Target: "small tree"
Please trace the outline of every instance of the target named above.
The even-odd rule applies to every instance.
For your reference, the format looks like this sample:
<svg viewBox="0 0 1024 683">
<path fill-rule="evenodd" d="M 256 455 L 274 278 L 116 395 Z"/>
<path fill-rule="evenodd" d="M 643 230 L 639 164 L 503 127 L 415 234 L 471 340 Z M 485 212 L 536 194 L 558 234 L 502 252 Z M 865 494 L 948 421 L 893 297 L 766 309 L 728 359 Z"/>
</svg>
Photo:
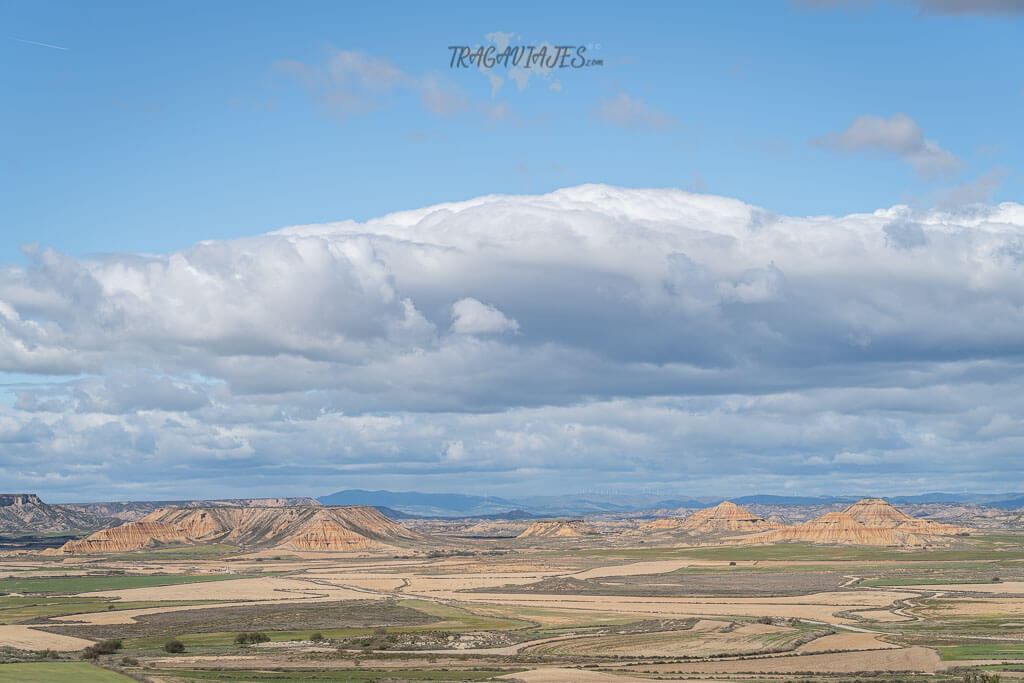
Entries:
<svg viewBox="0 0 1024 683">
<path fill-rule="evenodd" d="M 964 675 L 963 680 L 962 678 L 963 683 L 998 683 L 1001 681 L 1001 677 L 997 674 L 989 674 L 982 671 L 973 671 Z"/>
<path fill-rule="evenodd" d="M 94 646 L 98 653 L 103 654 L 112 654 L 121 649 L 123 645 L 121 639 L 108 639 L 99 642 Z"/>
<path fill-rule="evenodd" d="M 163 649 L 167 652 L 173 654 L 181 653 L 185 651 L 185 646 L 178 638 L 172 638 L 166 642 Z"/>
</svg>

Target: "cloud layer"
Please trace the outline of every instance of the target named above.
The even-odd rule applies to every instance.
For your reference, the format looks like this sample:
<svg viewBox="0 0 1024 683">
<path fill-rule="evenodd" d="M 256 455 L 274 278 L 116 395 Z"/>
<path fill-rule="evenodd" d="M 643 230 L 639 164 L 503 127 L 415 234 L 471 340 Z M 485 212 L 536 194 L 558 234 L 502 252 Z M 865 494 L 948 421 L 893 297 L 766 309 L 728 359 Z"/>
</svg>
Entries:
<svg viewBox="0 0 1024 683">
<path fill-rule="evenodd" d="M 788 218 L 727 198 L 668 190 L 631 190 L 589 184 L 540 196 L 491 196 L 383 216 L 372 221 L 300 226 L 246 239 L 207 242 L 167 255 L 119 254 L 80 260 L 29 245 L 26 264 L 0 267 L 0 370 L 8 373 L 6 401 L 0 402 L 0 474 L 11 488 L 40 491 L 62 499 L 252 494 L 316 494 L 349 486 L 549 493 L 596 485 L 670 485 L 682 491 L 861 491 L 1004 487 L 1020 480 L 1023 428 L 1016 417 L 1024 346 L 1024 206 L 1013 204 L 920 212 L 901 206 L 845 217 Z"/>
</svg>

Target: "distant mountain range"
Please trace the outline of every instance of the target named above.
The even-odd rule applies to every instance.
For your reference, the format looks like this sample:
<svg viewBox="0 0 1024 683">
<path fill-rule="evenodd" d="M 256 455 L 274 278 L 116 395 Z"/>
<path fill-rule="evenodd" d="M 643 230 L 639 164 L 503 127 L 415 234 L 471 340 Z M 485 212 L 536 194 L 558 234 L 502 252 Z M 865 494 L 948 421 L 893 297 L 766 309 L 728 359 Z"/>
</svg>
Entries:
<svg viewBox="0 0 1024 683">
<path fill-rule="evenodd" d="M 723 497 L 669 498 L 648 494 L 579 494 L 560 496 L 538 496 L 511 499 L 499 497 L 441 493 L 374 491 L 350 489 L 317 498 L 323 505 L 371 505 L 387 512 L 426 517 L 481 517 L 526 519 L 541 516 L 577 516 L 607 513 L 623 513 L 655 509 L 686 508 L 703 508 L 722 502 Z M 971 503 L 1007 509 L 1024 508 L 1024 494 L 958 494 L 940 492 L 910 496 L 894 496 L 886 499 L 893 504 L 935 503 Z M 863 496 L 832 496 L 810 497 L 770 495 L 747 495 L 728 499 L 740 505 L 775 505 L 784 506 L 853 503 Z"/>
</svg>

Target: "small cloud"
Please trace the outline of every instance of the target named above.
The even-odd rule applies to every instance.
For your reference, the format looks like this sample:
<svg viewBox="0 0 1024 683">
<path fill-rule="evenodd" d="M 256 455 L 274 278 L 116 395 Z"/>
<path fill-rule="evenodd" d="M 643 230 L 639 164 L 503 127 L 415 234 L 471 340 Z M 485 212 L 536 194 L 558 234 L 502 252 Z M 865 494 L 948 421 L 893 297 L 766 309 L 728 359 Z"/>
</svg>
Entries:
<svg viewBox="0 0 1024 683">
<path fill-rule="evenodd" d="M 641 99 L 631 97 L 623 91 L 614 100 L 603 99 L 598 111 L 598 117 L 606 123 L 632 129 L 637 128 L 645 128 L 653 130 L 661 130 L 671 127 L 676 123 L 675 119 L 648 105 Z"/>
<path fill-rule="evenodd" d="M 869 465 L 878 463 L 880 461 L 878 457 L 870 454 L 855 452 L 842 452 L 834 456 L 833 460 L 835 464 Z"/>
<path fill-rule="evenodd" d="M 519 323 L 508 317 L 495 307 L 483 303 L 473 298 L 463 298 L 455 303 L 452 307 L 452 321 L 451 330 L 458 334 L 485 334 L 513 332 L 519 332 Z"/>
<path fill-rule="evenodd" d="M 846 130 L 810 140 L 811 144 L 818 147 L 848 152 L 871 152 L 893 154 L 912 166 L 919 175 L 928 180 L 959 171 L 960 160 L 933 140 L 925 139 L 923 131 L 911 117 L 900 113 L 889 118 L 867 115 L 858 116 Z"/>
<path fill-rule="evenodd" d="M 913 3 L 925 14 L 960 15 L 986 15 L 990 16 L 1024 14 L 1024 4 L 1019 0 L 914 0 Z"/>
<path fill-rule="evenodd" d="M 986 203 L 990 201 L 993 194 L 1005 181 L 1009 177 L 1010 171 L 1004 167 L 995 167 L 974 180 L 951 187 L 941 192 L 936 204 L 944 208 L 953 208 L 967 204 Z"/>
<path fill-rule="evenodd" d="M 440 79 L 432 75 L 428 75 L 419 80 L 418 86 L 424 107 L 436 115 L 441 117 L 448 118 L 468 107 L 468 97 L 454 84 Z"/>
<path fill-rule="evenodd" d="M 444 457 L 444 462 L 461 462 L 467 459 L 466 449 L 462 440 L 448 441 L 445 446 Z"/>
<path fill-rule="evenodd" d="M 332 53 L 323 67 L 311 65 L 295 60 L 282 60 L 274 63 L 273 70 L 300 83 L 329 111 L 340 116 L 363 113 L 376 109 L 384 96 L 397 91 L 413 91 L 418 93 L 423 107 L 437 116 L 449 117 L 469 106 L 468 98 L 456 85 L 431 74 L 416 78 L 406 73 L 386 59 L 355 50 L 337 50 Z"/>
<path fill-rule="evenodd" d="M 1011 16 L 1017 14 L 1024 14 L 1024 3 L 1019 0 L 903 0 L 903 4 L 911 5 L 918 8 L 922 14 L 964 16 L 971 15 L 994 16 Z M 865 8 L 873 5 L 872 0 L 796 0 L 796 5 L 811 9 L 828 9 L 838 7 L 847 7 Z"/>
</svg>

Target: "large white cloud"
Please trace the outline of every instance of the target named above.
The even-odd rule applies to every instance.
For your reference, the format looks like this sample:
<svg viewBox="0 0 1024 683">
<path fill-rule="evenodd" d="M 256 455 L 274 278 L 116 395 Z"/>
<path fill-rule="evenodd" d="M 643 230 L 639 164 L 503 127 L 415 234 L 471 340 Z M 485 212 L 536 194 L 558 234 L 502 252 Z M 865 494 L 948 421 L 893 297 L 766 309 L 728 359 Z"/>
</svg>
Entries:
<svg viewBox="0 0 1024 683">
<path fill-rule="evenodd" d="M 726 198 L 668 190 L 635 190 L 589 185 L 538 196 L 492 196 L 398 213 L 367 221 L 300 226 L 246 239 L 203 243 L 169 255 L 121 254 L 80 260 L 37 247 L 26 248 L 27 265 L 0 268 L 0 370 L 12 373 L 11 401 L 0 403 L 0 473 L 15 486 L 68 498 L 245 493 L 313 493 L 354 484 L 427 488 L 514 487 L 544 472 L 549 491 L 572 485 L 673 483 L 683 489 L 717 485 L 725 492 L 796 485 L 805 490 L 863 486 L 880 478 L 905 488 L 946 488 L 951 473 L 960 487 L 1006 487 L 1024 435 L 1013 416 L 1021 384 L 1020 348 L 1024 348 L 1024 207 L 1015 203 L 923 212 L 900 206 L 846 217 L 785 217 Z"/>
</svg>

